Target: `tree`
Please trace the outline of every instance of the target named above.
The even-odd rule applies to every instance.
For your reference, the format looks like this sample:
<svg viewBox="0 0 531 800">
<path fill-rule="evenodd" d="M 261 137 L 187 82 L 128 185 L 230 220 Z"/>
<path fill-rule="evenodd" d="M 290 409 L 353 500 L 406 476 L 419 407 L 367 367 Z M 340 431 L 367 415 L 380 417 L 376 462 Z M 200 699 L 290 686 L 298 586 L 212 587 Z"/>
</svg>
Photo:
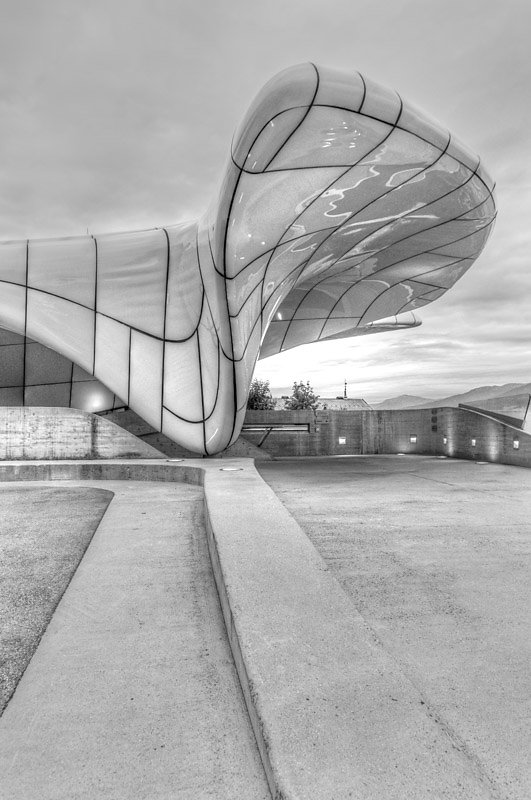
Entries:
<svg viewBox="0 0 531 800">
<path fill-rule="evenodd" d="M 306 384 L 303 382 L 294 382 L 292 395 L 285 401 L 285 408 L 289 410 L 311 409 L 316 410 L 319 405 L 319 397 L 315 393 L 308 380 Z"/>
<path fill-rule="evenodd" d="M 269 386 L 269 381 L 263 381 L 257 378 L 254 378 L 251 383 L 247 404 L 247 409 L 258 410 L 273 410 L 276 404 L 276 400 L 272 396 Z"/>
</svg>

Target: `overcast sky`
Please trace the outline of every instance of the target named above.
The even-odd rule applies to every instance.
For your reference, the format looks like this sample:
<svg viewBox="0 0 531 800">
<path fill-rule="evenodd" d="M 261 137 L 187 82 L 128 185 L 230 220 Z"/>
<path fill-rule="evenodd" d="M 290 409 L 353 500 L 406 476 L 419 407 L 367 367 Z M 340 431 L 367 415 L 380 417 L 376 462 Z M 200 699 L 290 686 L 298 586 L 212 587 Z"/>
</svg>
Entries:
<svg viewBox="0 0 531 800">
<path fill-rule="evenodd" d="M 521 0 L 234 0 L 0 0 L 0 239 L 107 232 L 162 225 L 200 216 L 216 190 L 236 125 L 257 91 L 274 73 L 291 64 L 306 61 L 360 71 L 389 86 L 439 120 L 478 154 L 497 183 L 498 222 L 480 260 L 443 298 L 419 311 L 423 326 L 414 330 L 303 347 L 258 363 L 256 376 L 270 380 L 274 391 L 283 394 L 295 379 L 309 380 L 321 395 L 337 395 L 347 378 L 350 396 L 364 396 L 369 402 L 404 393 L 438 397 L 484 384 L 530 381 L 531 301 L 531 45 L 531 2 Z"/>
</svg>

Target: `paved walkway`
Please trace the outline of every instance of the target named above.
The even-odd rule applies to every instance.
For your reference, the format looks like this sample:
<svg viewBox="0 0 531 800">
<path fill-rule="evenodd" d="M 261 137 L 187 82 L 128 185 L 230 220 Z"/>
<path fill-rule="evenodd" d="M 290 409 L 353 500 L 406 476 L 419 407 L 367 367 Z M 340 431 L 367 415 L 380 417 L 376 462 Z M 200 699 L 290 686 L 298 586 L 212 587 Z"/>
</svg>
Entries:
<svg viewBox="0 0 531 800">
<path fill-rule="evenodd" d="M 81 483 L 53 481 L 52 486 L 111 488 L 115 495 L 24 676 L 0 720 L 0 797 L 10 800 L 141 800 L 209 798 L 263 800 L 270 797 L 227 641 L 210 566 L 202 518 L 202 489 L 181 484 L 89 481 Z"/>
<path fill-rule="evenodd" d="M 530 730 L 531 664 L 531 605 L 529 551 L 531 532 L 531 469 L 427 457 L 367 456 L 355 458 L 289 460 L 259 463 L 258 468 L 309 537 L 380 642 L 419 693 L 431 717 L 447 735 L 449 746 L 461 752 L 490 798 L 510 800 L 527 800 L 531 795 Z"/>
</svg>

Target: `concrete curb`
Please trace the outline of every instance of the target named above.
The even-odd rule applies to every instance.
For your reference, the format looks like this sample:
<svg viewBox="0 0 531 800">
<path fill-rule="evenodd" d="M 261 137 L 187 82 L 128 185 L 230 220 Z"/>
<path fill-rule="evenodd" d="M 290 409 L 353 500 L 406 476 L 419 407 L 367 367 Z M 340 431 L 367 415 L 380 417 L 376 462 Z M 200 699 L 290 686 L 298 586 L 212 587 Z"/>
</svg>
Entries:
<svg viewBox="0 0 531 800">
<path fill-rule="evenodd" d="M 0 462 L 0 482 L 20 481 L 93 480 L 174 481 L 203 486 L 204 480 L 204 473 L 201 462 L 196 466 L 192 462 L 182 463 L 146 459 L 141 461 L 129 460 L 125 461 L 111 460 L 86 461 L 82 460 L 70 461 L 32 461 Z"/>
<path fill-rule="evenodd" d="M 150 462 L 21 463 L 0 465 L 0 480 L 108 479 L 179 480 L 204 485 L 206 526 L 213 569 L 232 652 L 271 791 L 275 800 L 360 798 L 364 800 L 446 798 L 490 798 L 490 793 L 463 754 L 456 749 L 444 727 L 431 715 L 419 692 L 413 687 L 364 622 L 301 529 L 247 459 L 206 461 L 178 464 Z"/>
</svg>

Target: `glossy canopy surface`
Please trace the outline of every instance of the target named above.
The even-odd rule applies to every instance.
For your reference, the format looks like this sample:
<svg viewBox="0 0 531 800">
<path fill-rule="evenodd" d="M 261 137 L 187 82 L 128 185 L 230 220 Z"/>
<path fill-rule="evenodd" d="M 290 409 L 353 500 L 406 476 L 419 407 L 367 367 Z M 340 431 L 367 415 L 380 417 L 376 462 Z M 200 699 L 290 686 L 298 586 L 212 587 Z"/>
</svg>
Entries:
<svg viewBox="0 0 531 800">
<path fill-rule="evenodd" d="M 235 136 L 220 192 L 202 220 L 169 228 L 103 236 L 2 243 L 0 247 L 0 325 L 53 349 L 98 380 L 152 425 L 196 453 L 215 453 L 227 447 L 239 435 L 256 360 L 305 343 L 364 334 L 419 324 L 411 312 L 441 296 L 469 268 L 483 248 L 495 218 L 492 182 L 474 157 L 446 131 L 403 102 L 399 95 L 358 75 L 304 64 L 284 71 L 270 81 L 254 101 Z"/>
</svg>

